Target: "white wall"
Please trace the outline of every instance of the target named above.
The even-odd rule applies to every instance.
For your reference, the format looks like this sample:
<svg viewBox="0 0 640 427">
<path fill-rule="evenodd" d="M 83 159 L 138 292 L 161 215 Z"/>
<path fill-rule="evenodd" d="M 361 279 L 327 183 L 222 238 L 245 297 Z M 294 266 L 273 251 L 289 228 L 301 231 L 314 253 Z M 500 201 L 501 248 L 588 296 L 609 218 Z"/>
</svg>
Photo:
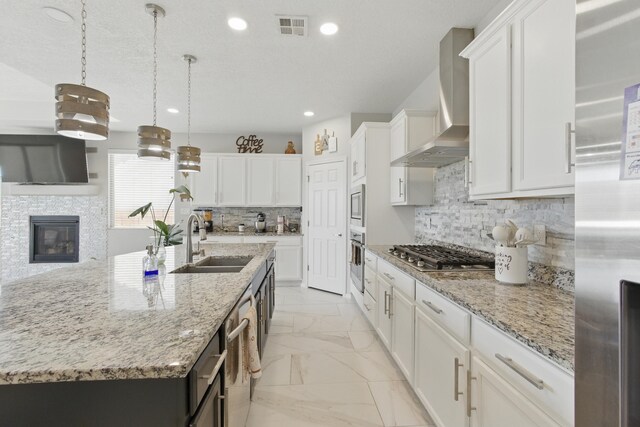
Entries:
<svg viewBox="0 0 640 427">
<path fill-rule="evenodd" d="M 439 107 L 439 69 L 437 68 L 431 72 L 419 86 L 415 88 L 403 102 L 394 110 L 393 114 L 394 116 L 404 109 L 416 109 L 430 111 L 438 111 Z"/>
</svg>

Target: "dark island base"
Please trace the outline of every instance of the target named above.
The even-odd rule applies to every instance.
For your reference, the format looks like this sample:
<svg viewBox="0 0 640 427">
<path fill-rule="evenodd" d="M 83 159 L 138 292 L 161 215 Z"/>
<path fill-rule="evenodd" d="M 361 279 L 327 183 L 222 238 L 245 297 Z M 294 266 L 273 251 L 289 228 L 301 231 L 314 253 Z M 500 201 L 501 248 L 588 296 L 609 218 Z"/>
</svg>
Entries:
<svg viewBox="0 0 640 427">
<path fill-rule="evenodd" d="M 187 426 L 190 418 L 188 402 L 188 378 L 176 379 L 153 379 L 67 382 L 55 383 L 4 385 L 0 387 L 0 426 L 5 427 L 27 426 L 68 427 L 108 427 L 117 426 L 146 427 L 166 427 Z"/>
</svg>

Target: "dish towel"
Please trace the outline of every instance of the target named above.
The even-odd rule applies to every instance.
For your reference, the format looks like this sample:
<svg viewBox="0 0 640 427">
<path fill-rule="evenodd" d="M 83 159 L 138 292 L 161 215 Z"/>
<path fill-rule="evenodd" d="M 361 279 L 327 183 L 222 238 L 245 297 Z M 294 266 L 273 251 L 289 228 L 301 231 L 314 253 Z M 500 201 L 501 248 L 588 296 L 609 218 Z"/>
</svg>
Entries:
<svg viewBox="0 0 640 427">
<path fill-rule="evenodd" d="M 257 336 L 258 318 L 257 311 L 253 303 L 243 318 L 248 320 L 250 322 L 243 332 L 243 341 L 244 373 L 244 381 L 248 380 L 249 377 L 256 379 L 261 377 L 262 372 L 258 347 Z"/>
</svg>

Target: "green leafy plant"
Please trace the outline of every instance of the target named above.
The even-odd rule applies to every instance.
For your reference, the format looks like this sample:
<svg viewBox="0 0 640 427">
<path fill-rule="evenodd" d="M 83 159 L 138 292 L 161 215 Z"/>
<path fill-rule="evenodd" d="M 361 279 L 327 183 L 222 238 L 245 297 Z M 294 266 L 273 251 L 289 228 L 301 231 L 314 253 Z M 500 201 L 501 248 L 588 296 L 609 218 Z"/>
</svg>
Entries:
<svg viewBox="0 0 640 427">
<path fill-rule="evenodd" d="M 157 219 L 152 203 L 150 202 L 132 212 L 128 217 L 133 217 L 140 215 L 143 220 L 149 212 L 151 215 L 154 227 L 147 226 L 154 232 L 154 241 L 158 247 L 162 242 L 166 246 L 170 246 L 177 245 L 182 243 L 182 234 L 183 230 L 179 228 L 179 224 L 167 224 L 166 221 L 170 210 L 175 200 L 176 194 L 180 195 L 181 199 L 193 200 L 190 191 L 186 186 L 183 185 L 168 191 L 172 195 L 172 199 L 166 211 L 162 220 Z"/>
</svg>

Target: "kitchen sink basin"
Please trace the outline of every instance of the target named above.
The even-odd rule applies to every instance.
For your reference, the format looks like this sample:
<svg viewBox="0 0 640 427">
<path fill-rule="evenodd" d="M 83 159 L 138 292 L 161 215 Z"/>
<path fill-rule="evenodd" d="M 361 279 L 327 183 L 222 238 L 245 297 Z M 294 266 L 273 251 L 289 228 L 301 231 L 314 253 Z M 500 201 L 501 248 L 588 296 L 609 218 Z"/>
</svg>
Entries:
<svg viewBox="0 0 640 427">
<path fill-rule="evenodd" d="M 210 256 L 205 258 L 204 258 L 195 263 L 196 266 L 231 266 L 238 267 L 236 266 L 244 267 L 254 258 L 250 256 L 242 257 L 220 257 Z"/>
<path fill-rule="evenodd" d="M 245 267 L 241 266 L 202 266 L 189 264 L 181 267 L 171 272 L 171 273 L 176 274 L 191 274 L 206 273 L 210 274 L 213 273 L 238 273 Z"/>
<path fill-rule="evenodd" d="M 188 264 L 178 268 L 170 273 L 176 274 L 221 273 L 239 273 L 254 257 L 221 257 L 209 256 L 193 264 Z"/>
</svg>

